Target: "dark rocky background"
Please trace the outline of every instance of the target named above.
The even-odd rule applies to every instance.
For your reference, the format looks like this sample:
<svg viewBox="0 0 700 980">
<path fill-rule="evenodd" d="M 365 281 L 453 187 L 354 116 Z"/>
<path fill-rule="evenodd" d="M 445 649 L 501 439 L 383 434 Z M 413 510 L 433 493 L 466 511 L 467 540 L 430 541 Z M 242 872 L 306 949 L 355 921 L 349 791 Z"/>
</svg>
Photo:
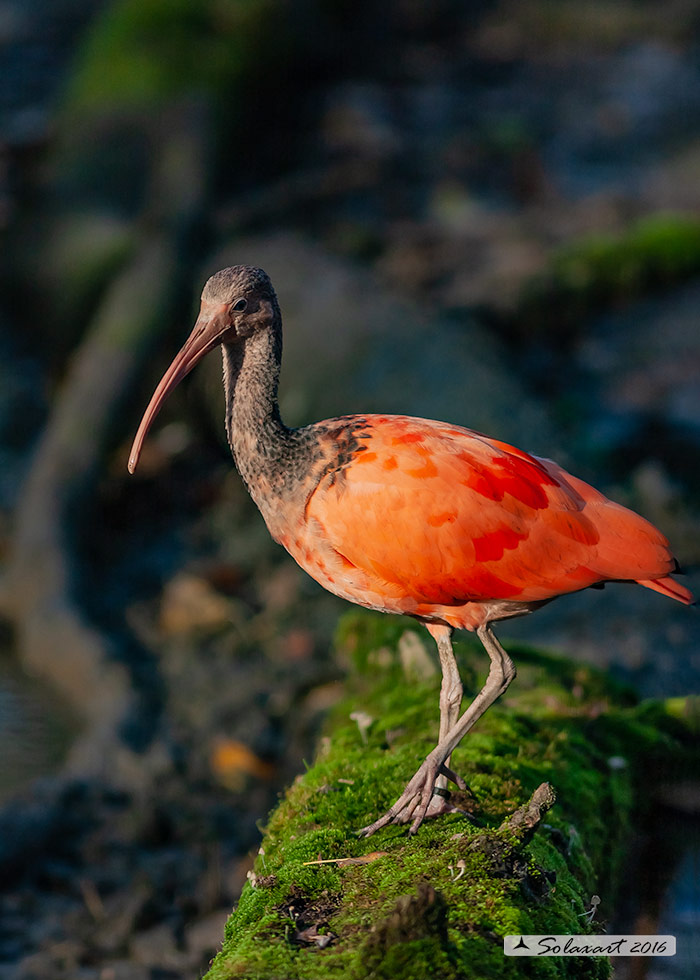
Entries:
<svg viewBox="0 0 700 980">
<path fill-rule="evenodd" d="M 0 730 L 0 979 L 177 980 L 203 973 L 245 877 L 267 810 L 311 753 L 322 713 L 338 697 L 344 667 L 328 650 L 342 603 L 322 592 L 270 541 L 232 466 L 223 437 L 220 367 L 213 357 L 170 399 L 133 479 L 124 470 L 131 438 L 155 382 L 189 330 L 203 280 L 223 265 L 242 262 L 266 267 L 278 290 L 286 325 L 282 409 L 290 424 L 357 410 L 393 411 L 451 419 L 554 458 L 663 527 L 695 584 L 700 553 L 700 4 L 692 0 L 453 2 L 306 0 L 1 0 L 0 5 Z M 696 690 L 700 666 L 695 612 L 636 588 L 615 586 L 561 600 L 529 619 L 503 626 L 500 633 L 607 667 L 644 696 L 676 696 Z M 663 856 L 638 841 L 631 890 L 663 896 L 659 931 L 690 935 L 699 911 L 692 870 L 697 859 L 697 791 L 687 787 L 668 822 L 678 830 Z M 691 976 L 681 956 L 650 967 L 649 977 Z"/>
</svg>

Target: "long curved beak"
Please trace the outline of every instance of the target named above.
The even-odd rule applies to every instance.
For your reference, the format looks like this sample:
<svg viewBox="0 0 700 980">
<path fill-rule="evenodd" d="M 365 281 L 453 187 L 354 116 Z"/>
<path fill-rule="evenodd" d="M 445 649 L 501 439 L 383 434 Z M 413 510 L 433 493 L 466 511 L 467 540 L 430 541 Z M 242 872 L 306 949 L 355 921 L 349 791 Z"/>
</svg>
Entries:
<svg viewBox="0 0 700 980">
<path fill-rule="evenodd" d="M 227 304 L 214 304 L 202 302 L 200 312 L 191 334 L 161 379 L 145 411 L 133 442 L 128 464 L 128 471 L 133 474 L 138 463 L 144 441 L 153 422 L 169 394 L 206 354 L 222 342 L 223 335 L 231 327 Z"/>
</svg>

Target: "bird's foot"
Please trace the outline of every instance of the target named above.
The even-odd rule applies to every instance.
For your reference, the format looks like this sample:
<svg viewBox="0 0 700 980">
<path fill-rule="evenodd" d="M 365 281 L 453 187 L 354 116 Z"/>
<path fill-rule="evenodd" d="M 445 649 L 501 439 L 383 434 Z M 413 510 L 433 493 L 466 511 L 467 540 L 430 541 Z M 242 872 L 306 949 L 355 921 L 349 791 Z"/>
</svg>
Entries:
<svg viewBox="0 0 700 980">
<path fill-rule="evenodd" d="M 424 819 L 448 813 L 464 812 L 450 802 L 450 792 L 435 785 L 438 775 L 444 775 L 457 785 L 459 789 L 470 792 L 466 782 L 449 768 L 431 752 L 406 786 L 404 792 L 388 811 L 376 821 L 358 831 L 359 836 L 368 837 L 378 830 L 390 824 L 402 824 L 410 822 L 409 834 L 415 834 Z"/>
</svg>

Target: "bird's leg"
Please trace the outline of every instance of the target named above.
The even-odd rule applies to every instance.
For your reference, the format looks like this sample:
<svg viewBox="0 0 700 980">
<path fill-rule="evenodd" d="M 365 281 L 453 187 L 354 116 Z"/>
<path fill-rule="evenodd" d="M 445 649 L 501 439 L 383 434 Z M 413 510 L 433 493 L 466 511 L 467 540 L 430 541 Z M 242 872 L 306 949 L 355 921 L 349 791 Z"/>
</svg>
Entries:
<svg viewBox="0 0 700 980">
<path fill-rule="evenodd" d="M 487 623 L 479 627 L 476 631 L 490 658 L 490 669 L 485 684 L 462 715 L 429 754 L 407 785 L 403 793 L 390 809 L 376 821 L 358 832 L 363 836 L 369 836 L 377 830 L 391 823 L 403 823 L 412 820 L 409 833 L 415 833 L 426 815 L 441 768 L 464 736 L 500 695 L 504 693 L 516 674 L 515 666 L 492 632 Z"/>
<path fill-rule="evenodd" d="M 436 643 L 442 671 L 442 679 L 439 704 L 440 712 L 440 722 L 438 743 L 444 739 L 457 721 L 463 696 L 463 686 L 454 654 L 451 639 L 453 631 L 451 627 L 441 624 L 425 624 Z M 462 781 L 449 770 L 450 758 L 444 760 L 443 766 L 435 782 L 434 794 L 429 807 L 431 816 L 455 810 L 448 802 L 449 796 L 447 790 L 448 776 L 459 784 Z"/>
<path fill-rule="evenodd" d="M 463 694 L 463 687 L 453 650 L 451 640 L 453 628 L 440 624 L 426 624 L 437 645 L 442 672 L 442 681 L 440 695 L 440 718 L 439 741 L 443 739 L 454 725 L 458 718 Z"/>
<path fill-rule="evenodd" d="M 442 679 L 439 704 L 440 710 L 440 721 L 438 743 L 445 738 L 458 719 L 463 695 L 463 686 L 454 654 L 451 641 L 453 629 L 443 624 L 425 624 L 436 643 L 442 671 Z M 468 791 L 468 787 L 464 780 L 450 769 L 448 756 L 441 766 L 436 780 L 426 816 L 431 817 L 453 812 L 462 812 L 450 802 L 450 795 L 447 788 L 448 780 L 456 784 L 460 789 Z M 412 815 L 408 811 L 402 815 L 403 822 L 408 822 Z M 414 811 L 420 802 L 420 797 L 416 796 L 413 807 Z"/>
</svg>

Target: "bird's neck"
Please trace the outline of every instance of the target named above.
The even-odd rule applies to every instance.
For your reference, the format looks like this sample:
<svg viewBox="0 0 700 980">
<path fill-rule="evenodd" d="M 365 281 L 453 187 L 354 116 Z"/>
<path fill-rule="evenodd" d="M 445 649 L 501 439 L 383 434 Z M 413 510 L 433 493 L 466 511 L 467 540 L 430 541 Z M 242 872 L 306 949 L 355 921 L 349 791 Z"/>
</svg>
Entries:
<svg viewBox="0 0 700 980">
<path fill-rule="evenodd" d="M 280 418 L 277 396 L 281 359 L 281 330 L 273 328 L 259 331 L 241 343 L 223 345 L 223 368 L 226 403 L 226 428 L 228 439 L 236 465 L 254 500 L 265 516 L 266 505 L 276 489 L 284 484 L 284 472 L 292 434 Z"/>
</svg>

